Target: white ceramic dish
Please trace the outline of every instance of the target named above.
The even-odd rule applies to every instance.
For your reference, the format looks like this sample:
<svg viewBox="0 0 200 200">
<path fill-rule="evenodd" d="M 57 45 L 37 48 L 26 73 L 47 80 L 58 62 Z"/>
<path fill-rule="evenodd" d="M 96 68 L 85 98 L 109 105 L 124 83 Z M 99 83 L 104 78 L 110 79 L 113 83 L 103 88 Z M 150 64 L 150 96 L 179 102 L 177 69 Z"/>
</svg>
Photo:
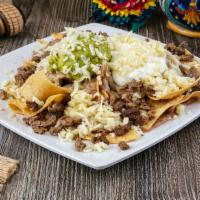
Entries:
<svg viewBox="0 0 200 200">
<path fill-rule="evenodd" d="M 80 153 L 75 151 L 72 143 L 60 141 L 58 138 L 47 134 L 45 135 L 40 135 L 33 133 L 30 127 L 27 126 L 23 123 L 14 118 L 11 117 L 12 113 L 8 108 L 5 102 L 1 102 L 0 105 L 7 110 L 3 111 L 0 111 L 0 123 L 4 126 L 21 136 L 51 151 L 92 168 L 97 169 L 103 169 L 115 164 L 135 155 L 156 144 L 160 142 L 173 134 L 183 128 L 190 123 L 196 119 L 200 116 L 200 103 L 195 103 L 186 107 L 186 113 L 180 116 L 176 119 L 171 120 L 165 123 L 159 127 L 154 129 L 137 141 L 130 143 L 130 149 L 126 151 L 122 151 L 115 145 L 111 145 L 109 150 L 102 153 L 93 152 L 89 153 Z M 4 81 L 10 79 L 9 75 L 6 75 L 3 71 L 16 70 L 20 65 L 23 61 L 31 57 L 32 51 L 38 47 L 38 43 L 33 43 L 28 45 L 11 52 L 1 57 L 0 58 L 0 66 L 1 70 L 0 77 L 0 84 Z M 89 29 L 96 32 L 103 31 L 109 34 L 117 33 L 126 31 L 99 24 L 93 23 L 87 25 L 81 26 L 80 29 L 88 30 Z M 142 36 L 136 35 L 138 37 Z"/>
</svg>

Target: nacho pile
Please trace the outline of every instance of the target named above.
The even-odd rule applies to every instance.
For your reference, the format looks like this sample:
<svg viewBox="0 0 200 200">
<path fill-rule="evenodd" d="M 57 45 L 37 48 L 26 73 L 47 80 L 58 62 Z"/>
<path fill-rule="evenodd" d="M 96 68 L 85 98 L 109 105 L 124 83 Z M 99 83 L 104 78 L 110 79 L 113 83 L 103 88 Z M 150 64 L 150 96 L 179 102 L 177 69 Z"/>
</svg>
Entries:
<svg viewBox="0 0 200 200">
<path fill-rule="evenodd" d="M 169 44 L 165 45 L 160 42 L 136 37 L 132 33 L 124 34 L 118 34 L 109 36 L 105 33 L 94 33 L 90 31 L 82 31 L 72 28 L 67 28 L 63 34 L 54 34 L 51 41 L 39 40 L 41 47 L 33 53 L 31 60 L 25 62 L 17 71 L 13 79 L 5 83 L 0 93 L 1 99 L 7 99 L 9 106 L 13 112 L 24 116 L 24 122 L 29 126 L 31 126 L 34 132 L 40 134 L 49 133 L 57 136 L 65 141 L 75 141 L 75 148 L 79 151 L 96 151 L 101 152 L 109 148 L 109 144 L 119 144 L 120 149 L 124 150 L 128 148 L 128 142 L 139 139 L 142 135 L 155 127 L 180 114 L 183 109 L 185 104 L 200 100 L 200 61 L 188 51 L 185 42 L 179 45 Z"/>
</svg>

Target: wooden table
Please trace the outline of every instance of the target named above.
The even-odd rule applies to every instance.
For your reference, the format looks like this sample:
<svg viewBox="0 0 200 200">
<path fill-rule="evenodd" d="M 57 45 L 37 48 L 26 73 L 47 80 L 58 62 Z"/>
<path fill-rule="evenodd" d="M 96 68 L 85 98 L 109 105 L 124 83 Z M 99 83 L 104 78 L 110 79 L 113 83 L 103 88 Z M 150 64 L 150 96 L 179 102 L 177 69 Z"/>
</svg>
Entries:
<svg viewBox="0 0 200 200">
<path fill-rule="evenodd" d="M 18 172 L 7 185 L 5 191 L 0 194 L 0 199 L 5 200 L 38 200 L 55 200 L 66 199 L 95 200 L 97 199 L 104 200 L 151 199 L 182 199 L 186 200 L 193 199 L 200 199 L 200 121 L 199 119 L 173 136 L 148 150 L 119 164 L 102 171 L 93 170 L 62 157 L 32 143 L 15 134 L 0 125 L 0 132 L 4 134 L 0 145 L 0 154 L 2 154 L 20 160 L 20 168 Z M 77 26 L 89 23 L 90 12 L 90 0 L 17 0 L 15 2 L 21 9 L 24 13 L 26 20 L 26 25 L 24 33 L 16 37 L 0 39 L 0 54 L 2 55 L 10 51 L 30 43 L 36 39 L 44 37 L 53 32 L 62 31 L 64 26 Z M 192 52 L 200 57 L 200 40 L 190 39 L 179 36 L 166 29 L 164 16 L 158 11 L 154 16 L 149 24 L 145 27 L 138 31 L 138 33 L 164 42 L 180 42 L 184 40 L 188 41 Z"/>
</svg>

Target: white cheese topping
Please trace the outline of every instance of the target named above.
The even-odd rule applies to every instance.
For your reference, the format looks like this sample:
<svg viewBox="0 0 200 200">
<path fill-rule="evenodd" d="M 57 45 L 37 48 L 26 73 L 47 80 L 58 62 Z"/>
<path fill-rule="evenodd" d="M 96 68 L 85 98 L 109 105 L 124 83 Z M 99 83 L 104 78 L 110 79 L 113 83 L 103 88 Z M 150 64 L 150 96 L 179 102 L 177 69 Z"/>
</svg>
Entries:
<svg viewBox="0 0 200 200">
<path fill-rule="evenodd" d="M 122 35 L 118 34 L 110 37 L 111 59 L 109 66 L 111 68 L 114 81 L 119 85 L 122 86 L 133 80 L 141 80 L 146 86 L 153 85 L 157 97 L 160 97 L 169 93 L 170 92 L 176 91 L 195 80 L 188 77 L 184 77 L 181 72 L 179 68 L 180 62 L 177 57 L 178 56 L 173 55 L 165 49 L 163 44 L 157 41 L 150 40 L 149 42 L 143 39 L 136 38 L 133 34 L 129 33 L 130 34 Z"/>
</svg>

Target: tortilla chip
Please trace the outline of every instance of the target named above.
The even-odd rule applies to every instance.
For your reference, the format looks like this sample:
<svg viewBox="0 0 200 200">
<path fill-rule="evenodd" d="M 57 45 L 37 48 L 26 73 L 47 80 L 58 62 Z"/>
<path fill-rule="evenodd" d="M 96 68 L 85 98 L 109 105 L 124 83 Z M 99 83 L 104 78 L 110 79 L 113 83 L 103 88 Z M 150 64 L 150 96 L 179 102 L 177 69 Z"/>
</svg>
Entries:
<svg viewBox="0 0 200 200">
<path fill-rule="evenodd" d="M 25 100 L 32 101 L 32 98 L 35 97 L 39 99 L 40 100 L 44 101 L 49 97 L 58 94 L 65 94 L 70 93 L 70 90 L 68 88 L 64 88 L 56 85 L 51 82 L 47 77 L 44 72 L 45 71 L 40 71 L 30 76 L 27 80 L 19 90 L 21 96 L 25 98 Z"/>
<path fill-rule="evenodd" d="M 155 113 L 153 118 L 146 124 L 141 127 L 144 131 L 149 131 L 160 117 L 162 116 L 164 112 L 170 108 L 178 105 L 179 103 L 180 105 L 181 100 L 185 99 L 184 98 L 184 95 L 180 95 L 182 96 L 178 96 L 178 97 L 171 100 L 167 100 L 153 101 L 150 102 L 152 109 L 153 112 L 154 110 L 154 114 Z"/>
<path fill-rule="evenodd" d="M 200 79 L 199 77 L 196 81 L 195 79 L 195 82 L 175 92 L 173 92 L 165 96 L 161 97 L 148 96 L 149 98 L 156 101 L 159 100 L 164 100 L 171 99 L 177 97 L 181 95 L 191 88 L 198 84 L 198 81 L 200 81 Z"/>
<path fill-rule="evenodd" d="M 200 100 L 200 91 L 195 91 L 189 94 L 186 94 L 185 96 L 180 103 L 180 104 L 183 103 L 184 103 L 193 98 L 195 98 L 199 100 Z"/>
<path fill-rule="evenodd" d="M 160 120 L 157 120 L 153 126 L 153 128 L 154 128 L 158 127 L 174 117 L 176 113 L 176 108 L 170 108 L 158 119 Z"/>
<path fill-rule="evenodd" d="M 39 111 L 34 112 L 29 109 L 26 104 L 27 103 L 18 99 L 10 99 L 8 102 L 9 107 L 13 110 L 11 111 L 13 111 L 18 114 L 22 114 L 28 116 L 32 116 L 36 115 L 41 112 L 54 102 L 57 102 L 58 103 L 63 101 L 66 96 L 65 94 L 59 94 L 51 96 L 46 100 L 45 104 L 38 110 Z"/>
<path fill-rule="evenodd" d="M 123 141 L 126 142 L 128 142 L 139 139 L 140 136 L 133 130 L 130 130 L 130 131 L 125 134 L 126 135 L 113 137 L 109 135 L 106 136 L 106 137 L 110 144 L 118 144 Z"/>
<path fill-rule="evenodd" d="M 108 134 L 107 136 L 106 134 L 106 139 L 108 140 L 110 144 L 118 144 L 123 141 L 126 142 L 128 142 L 139 139 L 140 136 L 133 130 L 130 130 L 130 131 L 125 134 L 126 135 L 120 136 L 116 136 L 114 137 Z M 82 139 L 89 140 L 91 141 L 93 136 L 91 135 L 93 134 L 91 134 L 86 136 Z"/>
<path fill-rule="evenodd" d="M 155 101 L 152 103 L 154 104 L 153 106 L 155 110 L 155 117 L 152 119 L 146 124 L 141 128 L 145 131 L 149 131 L 157 122 L 158 125 L 157 121 L 161 119 L 161 117 L 165 118 L 165 119 L 169 118 L 169 117 L 162 115 L 170 108 L 175 109 L 177 106 L 188 101 L 193 98 L 195 98 L 200 99 L 200 91 L 195 91 L 190 94 L 182 95 L 174 99 L 167 101 L 169 102 L 163 101 L 159 101 L 161 102 Z M 168 114 L 169 113 L 165 114 L 168 115 Z M 161 124 L 160 122 L 159 124 Z"/>
</svg>

